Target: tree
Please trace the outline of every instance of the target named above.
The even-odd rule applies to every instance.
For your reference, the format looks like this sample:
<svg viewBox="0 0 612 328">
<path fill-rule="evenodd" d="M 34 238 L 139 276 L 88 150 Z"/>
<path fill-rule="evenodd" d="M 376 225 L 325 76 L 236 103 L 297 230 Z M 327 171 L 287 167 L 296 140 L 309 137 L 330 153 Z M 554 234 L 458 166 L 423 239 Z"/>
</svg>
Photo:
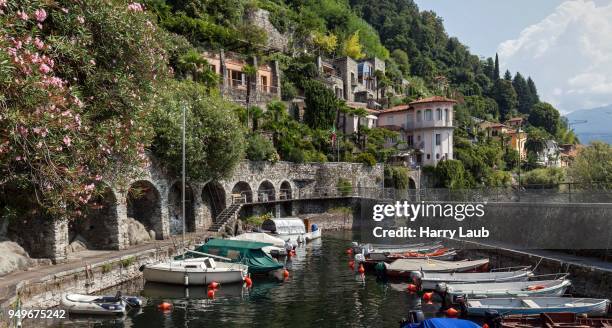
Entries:
<svg viewBox="0 0 612 328">
<path fill-rule="evenodd" d="M 612 187 L 612 147 L 608 144 L 603 142 L 595 141 L 590 145 L 581 149 L 568 170 L 568 174 L 571 178 L 572 182 L 579 183 L 579 188 L 592 189 L 601 189 L 610 190 Z"/>
<path fill-rule="evenodd" d="M 500 68 L 498 54 L 496 53 L 495 57 L 495 61 L 493 75 L 493 80 L 496 81 L 500 78 Z"/>
<path fill-rule="evenodd" d="M 467 173 L 465 170 L 462 162 L 457 160 L 446 160 L 439 163 L 438 164 L 435 169 L 437 183 L 437 187 L 447 188 L 452 189 L 463 189 L 469 187 L 469 180 L 467 177 Z"/>
<path fill-rule="evenodd" d="M 204 181 L 210 179 L 222 179 L 231 174 L 235 166 L 244 156 L 245 145 L 244 136 L 244 130 L 236 116 L 237 106 L 222 99 L 218 96 L 205 96 L 204 87 L 194 82 L 185 81 L 181 82 L 169 82 L 160 90 L 156 105 L 148 117 L 155 128 L 155 135 L 151 148 L 154 155 L 161 160 L 176 174 L 181 173 L 182 139 L 182 108 L 186 107 L 186 174 L 190 179 Z"/>
<path fill-rule="evenodd" d="M 337 44 L 337 36 L 332 33 L 326 34 L 316 31 L 313 34 L 313 42 L 316 47 L 321 51 L 327 54 L 331 54 L 336 50 Z"/>
<path fill-rule="evenodd" d="M 304 86 L 305 102 L 306 109 L 304 115 L 304 122 L 313 129 L 317 129 L 330 130 L 334 123 L 338 111 L 341 106 L 340 101 L 336 98 L 335 94 L 319 81 L 314 80 L 306 81 Z"/>
<path fill-rule="evenodd" d="M 500 120 L 509 118 L 518 105 L 517 95 L 513 87 L 511 82 L 504 79 L 500 79 L 495 82 L 493 97 L 499 105 L 500 113 Z"/>
<path fill-rule="evenodd" d="M 264 138 L 260 133 L 254 133 L 249 135 L 247 139 L 246 157 L 250 160 L 255 161 L 267 161 L 276 162 L 278 159 L 278 155 L 275 150 L 273 144 L 268 139 Z"/>
<path fill-rule="evenodd" d="M 410 64 L 408 54 L 404 51 L 400 49 L 395 49 L 391 54 L 391 58 L 396 62 L 403 75 L 406 76 L 410 75 Z"/>
<path fill-rule="evenodd" d="M 533 106 L 532 99 L 527 82 L 519 72 L 517 72 L 513 80 L 512 84 L 517 94 L 518 106 L 518 112 L 525 114 L 529 114 L 532 106 Z"/>
<path fill-rule="evenodd" d="M 359 31 L 357 31 L 349 37 L 345 41 L 343 48 L 343 52 L 345 55 L 357 60 L 364 58 L 365 54 L 363 52 L 359 37 Z"/>
<path fill-rule="evenodd" d="M 528 120 L 531 125 L 542 128 L 550 134 L 555 136 L 559 130 L 560 126 L 560 117 L 559 113 L 550 103 L 540 102 L 532 107 Z"/>
<path fill-rule="evenodd" d="M 529 95 L 531 99 L 531 103 L 532 105 L 537 103 L 540 101 L 536 86 L 534 82 L 531 78 L 532 77 L 528 77 L 527 83 L 528 85 Z"/>
<path fill-rule="evenodd" d="M 507 69 L 504 75 L 504 80 L 509 81 L 511 82 L 512 80 L 512 75 L 510 71 L 508 70 Z"/>
<path fill-rule="evenodd" d="M 253 91 L 254 81 L 252 81 L 256 78 L 257 72 L 257 68 L 253 65 L 248 64 L 243 66 L 242 70 L 246 77 L 247 88 L 246 89 L 246 98 L 247 120 L 247 125 L 248 127 L 250 113 L 249 115 L 249 112 L 251 99 L 251 95 Z"/>
<path fill-rule="evenodd" d="M 525 147 L 528 153 L 535 154 L 539 153 L 543 151 L 545 147 L 546 141 L 551 138 L 550 134 L 543 129 L 539 127 L 532 127 L 534 126 L 526 128 L 527 138 L 526 142 Z"/>
</svg>

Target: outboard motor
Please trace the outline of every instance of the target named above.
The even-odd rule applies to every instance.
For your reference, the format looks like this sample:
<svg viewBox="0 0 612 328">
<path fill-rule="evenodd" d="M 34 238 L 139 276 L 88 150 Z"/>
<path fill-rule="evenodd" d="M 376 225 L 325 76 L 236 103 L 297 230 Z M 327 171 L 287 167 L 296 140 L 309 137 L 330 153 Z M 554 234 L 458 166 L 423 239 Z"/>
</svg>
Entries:
<svg viewBox="0 0 612 328">
<path fill-rule="evenodd" d="M 495 310 L 488 310 L 486 311 L 485 312 L 485 323 L 487 323 L 488 324 L 490 328 L 500 328 L 501 326 L 502 320 L 502 316 Z"/>
<path fill-rule="evenodd" d="M 451 307 L 453 303 L 452 295 L 448 294 L 448 288 L 446 284 L 447 283 L 442 282 L 437 284 L 436 285 L 434 291 L 439 297 L 441 301 L 441 310 L 443 310 L 447 309 Z"/>
<path fill-rule="evenodd" d="M 422 287 L 422 279 L 423 275 L 422 272 L 418 271 L 411 271 L 410 274 L 410 278 L 413 284 L 417 286 L 420 290 Z"/>
<path fill-rule="evenodd" d="M 409 327 L 412 325 L 419 324 L 425 320 L 425 316 L 423 312 L 420 310 L 410 310 L 408 314 L 408 318 L 403 318 L 400 322 L 400 328 L 404 328 Z"/>
</svg>

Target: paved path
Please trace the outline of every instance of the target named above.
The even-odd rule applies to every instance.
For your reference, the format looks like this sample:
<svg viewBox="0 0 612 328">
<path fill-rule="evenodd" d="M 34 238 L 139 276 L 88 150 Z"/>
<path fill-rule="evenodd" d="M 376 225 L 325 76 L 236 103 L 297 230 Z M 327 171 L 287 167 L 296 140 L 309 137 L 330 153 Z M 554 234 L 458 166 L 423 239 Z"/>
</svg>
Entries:
<svg viewBox="0 0 612 328">
<path fill-rule="evenodd" d="M 125 250 L 115 251 L 96 251 L 88 250 L 71 254 L 66 262 L 55 265 L 45 265 L 32 268 L 27 271 L 19 271 L 0 277 L 0 303 L 8 296 L 9 298 L 19 282 L 27 281 L 33 283 L 39 282 L 49 276 L 84 267 L 86 265 L 90 265 L 110 260 L 119 258 L 144 251 L 168 247 L 181 244 L 180 237 L 177 239 L 158 240 L 135 246 Z M 203 240 L 210 233 L 205 232 L 201 233 L 190 233 L 186 235 L 187 244 L 193 241 L 198 242 Z"/>
</svg>

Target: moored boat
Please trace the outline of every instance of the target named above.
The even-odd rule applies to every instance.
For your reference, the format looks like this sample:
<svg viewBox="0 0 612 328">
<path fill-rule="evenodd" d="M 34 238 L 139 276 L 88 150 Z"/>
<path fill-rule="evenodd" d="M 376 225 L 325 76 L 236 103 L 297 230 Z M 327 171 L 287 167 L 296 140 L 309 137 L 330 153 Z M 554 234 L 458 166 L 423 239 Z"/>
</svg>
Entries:
<svg viewBox="0 0 612 328">
<path fill-rule="evenodd" d="M 264 274 L 283 269 L 284 266 L 263 251 L 264 247 L 273 246 L 273 244 L 240 240 L 220 239 L 211 239 L 205 244 L 201 245 L 187 255 L 193 257 L 199 257 L 198 253 L 212 254 L 228 258 L 232 263 L 241 263 L 247 265 L 249 274 Z"/>
<path fill-rule="evenodd" d="M 201 257 L 197 258 L 189 258 L 159 263 L 145 266 L 143 274 L 145 281 L 150 282 L 173 284 L 183 285 L 187 286 L 192 285 L 207 285 L 211 282 L 226 283 L 241 283 L 247 275 L 249 269 L 247 265 L 239 263 L 221 262 L 216 261 L 211 257 Z"/>
<path fill-rule="evenodd" d="M 488 268 L 489 260 L 487 259 L 456 261 L 443 261 L 428 259 L 398 259 L 391 263 L 384 263 L 387 276 L 405 277 L 409 277 L 413 271 L 430 272 L 467 272 L 472 271 L 477 272 L 486 270 Z"/>
<path fill-rule="evenodd" d="M 542 313 L 538 315 L 512 315 L 503 317 L 499 326 L 503 328 L 545 328 L 552 327 L 575 328 L 584 328 L 588 327 L 597 328 L 607 328 L 612 327 L 612 318 L 592 318 L 574 313 Z"/>
<path fill-rule="evenodd" d="M 71 293 L 67 293 L 62 295 L 60 303 L 63 308 L 70 313 L 75 314 L 100 315 L 122 315 L 126 312 L 126 307 L 130 306 L 139 307 L 143 304 L 139 298 L 132 296 L 123 297 L 119 292 L 116 296 L 104 296 L 90 295 Z"/>
<path fill-rule="evenodd" d="M 321 237 L 321 230 L 315 223 L 311 227 L 311 231 L 307 231 L 307 228 L 304 222 L 299 218 L 293 218 L 289 217 L 287 218 L 274 218 L 265 220 L 262 224 L 261 229 L 270 233 L 272 236 L 280 238 L 284 240 L 288 240 L 293 243 L 305 243 L 317 239 Z"/>
<path fill-rule="evenodd" d="M 453 283 L 457 284 L 462 283 L 487 283 L 504 282 L 527 281 L 533 274 L 529 266 L 524 266 L 526 267 L 514 268 L 517 270 L 507 271 L 477 272 L 469 273 L 464 273 L 452 272 L 448 273 L 430 272 L 419 272 L 413 278 L 420 287 L 425 290 L 432 290 L 440 283 Z"/>
<path fill-rule="evenodd" d="M 507 282 L 485 283 L 472 283 L 440 284 L 439 286 L 441 291 L 445 292 L 452 296 L 465 296 L 469 299 L 474 298 L 509 297 L 514 297 L 557 296 L 562 296 L 571 284 L 570 280 L 564 279 L 559 279 L 555 280 L 527 281 Z"/>
<path fill-rule="evenodd" d="M 606 314 L 609 302 L 607 299 L 577 298 L 555 297 L 517 297 L 515 298 L 497 298 L 477 299 L 467 300 L 465 304 L 468 315 L 481 316 L 485 316 L 486 312 L 495 311 L 502 315 L 523 314 L 528 315 L 544 313 L 550 313 L 565 312 L 579 314 L 585 314 L 591 316 L 602 316 Z"/>
<path fill-rule="evenodd" d="M 353 245 L 353 252 L 356 254 L 360 253 L 364 254 L 366 258 L 375 261 L 385 261 L 389 255 L 394 254 L 423 253 L 432 253 L 439 249 L 443 248 L 443 245 L 438 242 L 437 243 L 404 245 L 377 245 L 369 244 Z"/>
</svg>

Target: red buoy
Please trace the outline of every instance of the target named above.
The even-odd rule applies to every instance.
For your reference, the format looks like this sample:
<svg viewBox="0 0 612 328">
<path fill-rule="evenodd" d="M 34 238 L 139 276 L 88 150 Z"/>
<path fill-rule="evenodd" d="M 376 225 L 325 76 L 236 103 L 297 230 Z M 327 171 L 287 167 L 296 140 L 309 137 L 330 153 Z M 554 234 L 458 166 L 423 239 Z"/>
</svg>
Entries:
<svg viewBox="0 0 612 328">
<path fill-rule="evenodd" d="M 363 273 L 365 272 L 365 268 L 364 268 L 363 264 L 360 264 L 359 269 L 358 267 L 358 271 L 359 273 Z"/>
<path fill-rule="evenodd" d="M 353 253 L 353 250 L 350 248 L 346 250 L 346 253 L 350 255 Z"/>
<path fill-rule="evenodd" d="M 171 311 L 172 309 L 172 304 L 167 302 L 163 302 L 158 305 L 158 309 L 165 312 L 167 311 Z"/>
<path fill-rule="evenodd" d="M 219 283 L 218 283 L 214 281 L 212 282 L 208 285 L 209 290 L 210 289 L 217 289 L 219 287 Z"/>
<path fill-rule="evenodd" d="M 410 293 L 416 293 L 418 291 L 418 287 L 414 284 L 409 284 L 407 288 Z"/>
<path fill-rule="evenodd" d="M 283 272 L 283 276 L 285 280 L 286 279 L 289 277 L 289 271 L 285 269 Z"/>
<path fill-rule="evenodd" d="M 428 292 L 423 294 L 423 300 L 428 304 L 432 304 L 433 292 Z"/>
<path fill-rule="evenodd" d="M 457 310 L 451 307 L 445 311 L 445 313 L 448 317 L 453 318 L 458 317 L 456 316 L 460 313 Z"/>
<path fill-rule="evenodd" d="M 489 328 L 489 325 L 486 323 L 485 322 L 482 326 L 482 328 Z"/>
<path fill-rule="evenodd" d="M 214 299 L 215 295 L 215 290 L 213 289 L 209 289 L 207 294 L 208 298 Z"/>
<path fill-rule="evenodd" d="M 252 280 L 251 278 L 247 276 L 247 278 L 246 276 L 244 280 L 245 282 L 247 287 L 251 287 L 252 285 Z"/>
</svg>

